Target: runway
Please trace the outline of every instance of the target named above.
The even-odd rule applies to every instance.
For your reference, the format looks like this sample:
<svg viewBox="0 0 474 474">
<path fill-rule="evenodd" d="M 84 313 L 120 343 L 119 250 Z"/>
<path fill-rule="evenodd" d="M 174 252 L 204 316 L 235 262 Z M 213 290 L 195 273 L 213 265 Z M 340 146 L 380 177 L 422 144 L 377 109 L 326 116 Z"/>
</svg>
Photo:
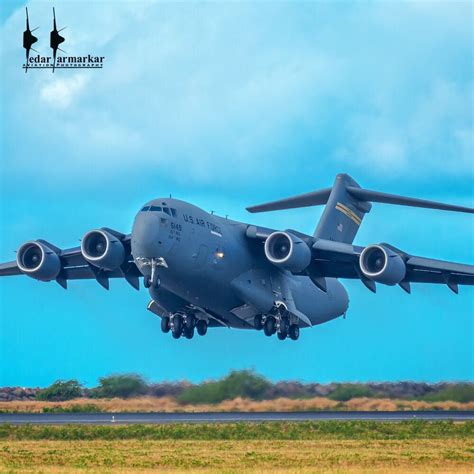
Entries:
<svg viewBox="0 0 474 474">
<path fill-rule="evenodd" d="M 328 421 L 332 420 L 343 421 L 390 421 L 394 422 L 414 420 L 440 421 L 444 420 L 463 421 L 474 421 L 474 411 L 420 411 L 374 412 L 348 411 L 344 412 L 326 411 L 311 412 L 234 412 L 194 413 L 92 413 L 28 414 L 0 414 L 0 423 L 15 424 L 49 424 L 54 425 L 77 424 L 93 424 L 97 425 L 118 424 L 155 424 L 178 423 L 224 423 L 247 422 L 279 422 Z"/>
</svg>

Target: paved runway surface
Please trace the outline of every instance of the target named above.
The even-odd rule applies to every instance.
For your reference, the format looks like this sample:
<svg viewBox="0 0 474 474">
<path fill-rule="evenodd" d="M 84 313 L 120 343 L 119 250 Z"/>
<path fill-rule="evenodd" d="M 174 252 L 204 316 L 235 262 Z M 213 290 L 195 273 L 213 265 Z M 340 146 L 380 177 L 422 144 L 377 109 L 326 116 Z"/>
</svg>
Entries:
<svg viewBox="0 0 474 474">
<path fill-rule="evenodd" d="M 474 420 L 474 411 L 412 411 L 390 412 L 341 412 L 319 411 L 317 412 L 258 412 L 246 413 L 242 412 L 222 413 L 122 413 L 114 414 L 110 413 L 78 414 L 69 413 L 53 414 L 0 414 L 0 423 L 21 424 L 109 424 L 113 423 L 120 424 L 153 424 L 176 423 L 211 423 L 246 422 L 279 421 L 324 421 L 328 420 L 351 421 L 359 420 L 382 421 L 400 421 L 417 419 L 435 421 L 446 420 L 463 421 Z"/>
</svg>

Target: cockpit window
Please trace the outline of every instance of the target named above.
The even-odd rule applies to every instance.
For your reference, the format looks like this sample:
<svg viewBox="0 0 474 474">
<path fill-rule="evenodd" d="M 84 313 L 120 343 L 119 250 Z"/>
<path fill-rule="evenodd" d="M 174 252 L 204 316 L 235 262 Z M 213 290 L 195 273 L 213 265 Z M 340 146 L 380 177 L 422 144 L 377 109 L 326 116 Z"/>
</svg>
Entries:
<svg viewBox="0 0 474 474">
<path fill-rule="evenodd" d="M 150 211 L 159 212 L 164 212 L 170 216 L 177 217 L 177 213 L 176 209 L 172 208 L 157 206 L 146 206 L 141 209 L 142 212 Z"/>
</svg>

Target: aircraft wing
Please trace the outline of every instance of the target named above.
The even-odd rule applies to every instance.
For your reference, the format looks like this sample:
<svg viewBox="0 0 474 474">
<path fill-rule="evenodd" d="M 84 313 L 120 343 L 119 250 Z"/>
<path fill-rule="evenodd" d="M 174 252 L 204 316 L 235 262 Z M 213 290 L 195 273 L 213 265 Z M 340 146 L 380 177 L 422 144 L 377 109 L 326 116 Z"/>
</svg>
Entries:
<svg viewBox="0 0 474 474">
<path fill-rule="evenodd" d="M 130 252 L 130 235 L 118 234 L 121 242 L 125 250 L 125 256 L 124 261 L 120 267 L 115 270 L 111 271 L 100 269 L 87 262 L 84 257 L 79 246 L 67 249 L 60 249 L 44 241 L 38 241 L 53 249 L 59 258 L 61 268 L 59 273 L 55 279 L 60 285 L 67 289 L 67 280 L 94 279 L 104 288 L 109 289 L 109 278 L 125 278 L 128 283 L 136 289 L 139 290 L 139 277 L 141 274 L 135 264 Z M 20 269 L 16 261 L 11 261 L 6 263 L 0 264 L 0 277 L 18 275 L 26 273 Z"/>
<path fill-rule="evenodd" d="M 0 276 L 10 276 L 22 274 L 21 270 L 18 267 L 16 261 L 11 261 L 13 262 L 8 262 L 0 264 Z"/>
<path fill-rule="evenodd" d="M 292 234 L 297 235 L 311 248 L 312 258 L 310 265 L 303 273 L 309 276 L 315 284 L 325 291 L 325 278 L 336 278 L 359 279 L 372 291 L 376 291 L 376 282 L 366 277 L 360 269 L 360 256 L 365 247 L 322 239 L 318 239 L 289 229 Z M 402 258 L 406 268 L 405 276 L 399 284 L 405 291 L 410 292 L 410 282 L 425 283 L 446 284 L 453 292 L 458 293 L 458 285 L 474 285 L 474 266 L 415 256 L 409 254 L 388 244 L 384 243 L 380 245 L 399 255 Z M 267 228 L 248 226 L 246 234 L 249 239 L 259 240 L 263 242 L 275 231 Z"/>
<path fill-rule="evenodd" d="M 406 272 L 404 278 L 399 284 L 405 291 L 410 292 L 410 282 L 446 284 L 453 292 L 458 293 L 458 285 L 474 285 L 474 266 L 410 255 L 388 244 L 382 244 L 382 246 L 389 249 L 402 258 L 406 267 Z M 314 278 L 334 277 L 339 278 L 360 279 L 370 290 L 375 292 L 375 282 L 363 275 L 360 266 L 360 256 L 364 247 L 319 240 L 315 242 L 312 247 L 314 257 L 307 273 Z"/>
</svg>

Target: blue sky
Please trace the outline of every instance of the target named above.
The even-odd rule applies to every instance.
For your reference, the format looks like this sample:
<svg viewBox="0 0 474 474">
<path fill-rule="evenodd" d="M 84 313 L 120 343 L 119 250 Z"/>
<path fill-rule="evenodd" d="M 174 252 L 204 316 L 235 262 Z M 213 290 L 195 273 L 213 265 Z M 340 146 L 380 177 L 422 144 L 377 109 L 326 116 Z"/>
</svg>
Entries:
<svg viewBox="0 0 474 474">
<path fill-rule="evenodd" d="M 322 207 L 248 216 L 244 206 L 329 186 L 338 172 L 347 172 L 366 188 L 473 206 L 474 160 L 473 93 L 473 6 L 471 2 L 235 3 L 55 2 L 58 24 L 66 27 L 64 49 L 71 55 L 92 53 L 106 56 L 105 68 L 93 71 L 22 71 L 21 35 L 24 28 L 24 3 L 2 1 L 0 60 L 1 101 L 0 106 L 0 260 L 11 260 L 22 241 L 42 237 L 61 247 L 74 246 L 87 230 L 104 225 L 128 233 L 136 211 L 149 198 L 172 195 L 233 218 L 276 228 L 295 228 L 312 234 Z M 473 290 L 464 286 L 457 297 L 444 286 L 414 285 L 411 296 L 399 289 L 380 285 L 374 296 L 358 281 L 346 281 L 351 300 L 347 317 L 304 331 L 297 344 L 264 337 L 262 333 L 221 329 L 210 332 L 207 337 L 176 341 L 160 332 L 158 319 L 146 310 L 147 291 L 136 292 L 121 281 L 112 281 L 109 294 L 93 281 L 71 282 L 69 290 L 17 276 L 0 280 L 0 385 L 46 385 L 59 378 L 76 378 L 92 386 L 102 374 L 137 371 L 151 380 L 204 379 L 221 376 L 230 369 L 253 368 L 272 379 L 296 379 L 319 382 L 369 380 L 472 380 L 474 375 Z M 414 254 L 474 264 L 473 217 L 466 215 L 375 204 L 355 240 L 361 245 L 385 241 Z M 28 2 L 31 26 L 39 26 L 36 50 L 48 55 L 51 2 Z"/>
</svg>

